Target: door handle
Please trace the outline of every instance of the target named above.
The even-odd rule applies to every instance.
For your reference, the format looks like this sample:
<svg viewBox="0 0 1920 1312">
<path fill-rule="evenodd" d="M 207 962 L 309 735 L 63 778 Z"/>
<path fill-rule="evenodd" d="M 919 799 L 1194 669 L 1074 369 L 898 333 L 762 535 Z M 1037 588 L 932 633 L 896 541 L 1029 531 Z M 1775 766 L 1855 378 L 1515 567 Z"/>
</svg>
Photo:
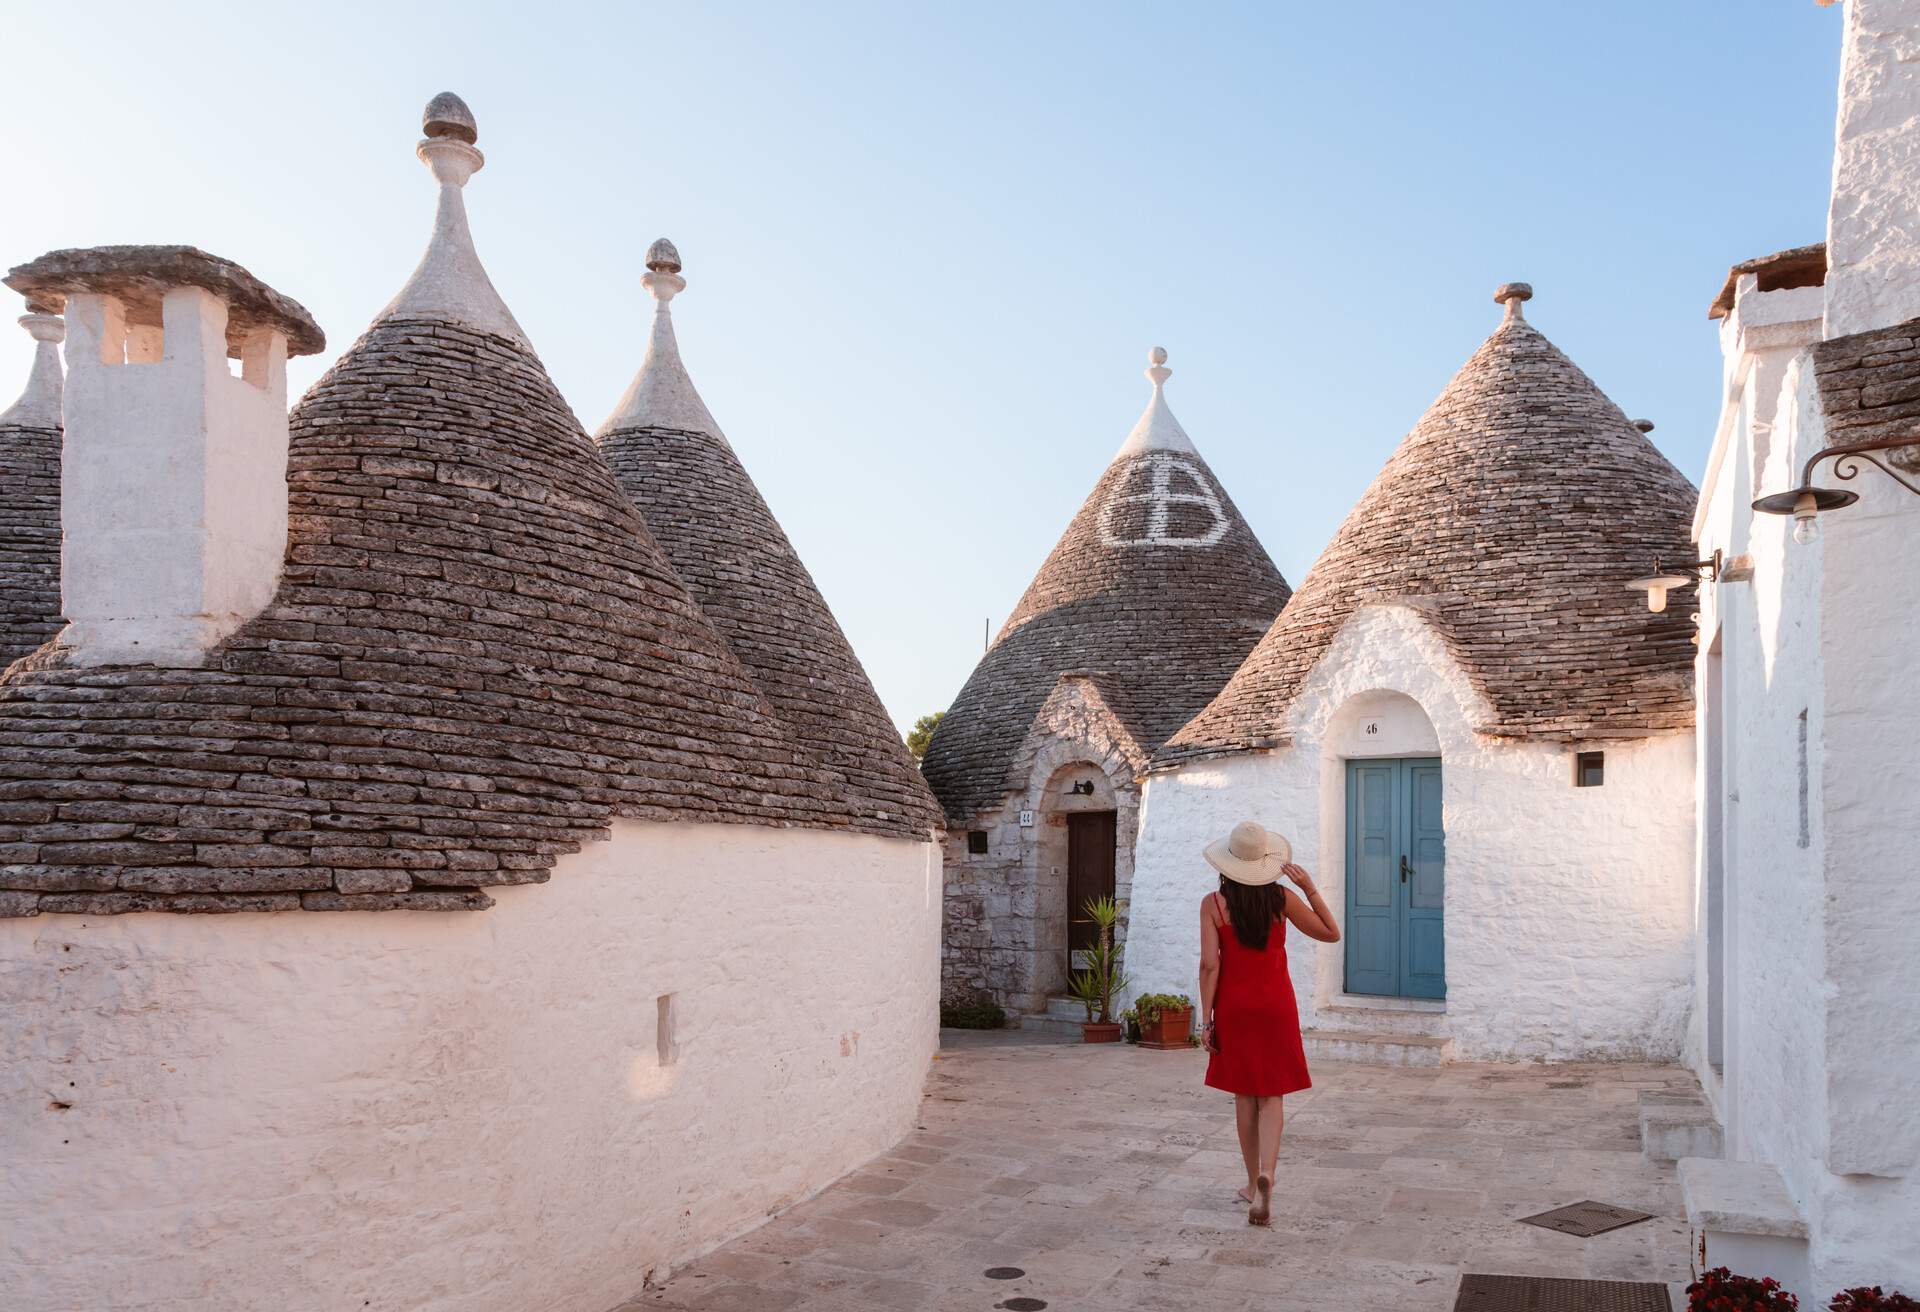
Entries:
<svg viewBox="0 0 1920 1312">
<path fill-rule="evenodd" d="M 1400 866 L 1399 870 L 1401 882 L 1405 883 L 1408 882 L 1411 871 L 1407 857 L 1403 854 L 1400 860 Z"/>
</svg>

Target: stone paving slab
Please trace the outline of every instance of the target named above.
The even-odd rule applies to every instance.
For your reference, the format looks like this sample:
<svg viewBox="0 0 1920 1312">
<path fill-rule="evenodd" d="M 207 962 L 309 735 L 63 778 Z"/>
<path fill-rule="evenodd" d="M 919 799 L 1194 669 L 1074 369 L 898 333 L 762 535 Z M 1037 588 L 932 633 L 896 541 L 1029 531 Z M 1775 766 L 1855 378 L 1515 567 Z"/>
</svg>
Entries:
<svg viewBox="0 0 1920 1312">
<path fill-rule="evenodd" d="M 1687 1230 L 1674 1166 L 1643 1160 L 1637 1121 L 1643 1096 L 1677 1095 L 1698 1087 L 1682 1068 L 1653 1065 L 1375 1067 L 1318 1063 L 1315 1088 L 1289 1097 L 1271 1231 L 1246 1226 L 1230 1098 L 1202 1086 L 1203 1054 L 1116 1047 L 973 1045 L 944 1051 L 934 1066 L 918 1129 L 902 1143 L 817 1196 L 677 1272 L 617 1310 L 698 1309 L 702 1312 L 872 1312 L 876 1309 L 985 1312 L 1015 1298 L 1043 1300 L 1050 1312 L 1204 1309 L 1219 1312 L 1451 1308 L 1462 1271 L 1671 1282 L 1687 1279 Z M 1518 1218 L 1589 1197 L 1652 1213 L 1655 1219 L 1585 1240 L 1518 1223 Z M 1001 1265 L 1025 1269 L 1018 1280 L 987 1280 L 983 1271 Z"/>
</svg>

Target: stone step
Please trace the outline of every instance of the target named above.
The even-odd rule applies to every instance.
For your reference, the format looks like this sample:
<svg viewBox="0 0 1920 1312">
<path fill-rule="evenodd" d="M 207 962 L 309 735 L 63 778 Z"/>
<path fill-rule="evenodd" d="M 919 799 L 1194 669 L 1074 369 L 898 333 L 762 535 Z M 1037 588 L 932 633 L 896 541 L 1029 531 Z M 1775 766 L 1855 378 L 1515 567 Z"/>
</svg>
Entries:
<svg viewBox="0 0 1920 1312">
<path fill-rule="evenodd" d="M 1437 1066 L 1443 1064 L 1449 1040 L 1441 1036 L 1337 1030 L 1310 1028 L 1301 1032 L 1308 1061 L 1332 1061 L 1394 1066 Z"/>
<path fill-rule="evenodd" d="M 1044 1015 L 1053 1019 L 1078 1023 L 1084 1022 L 1086 1015 L 1086 1008 L 1082 1003 L 1071 997 L 1055 995 L 1049 997 Z"/>
<path fill-rule="evenodd" d="M 1640 1129 L 1643 1156 L 1649 1161 L 1658 1163 L 1677 1162 L 1683 1158 L 1715 1159 L 1723 1155 L 1722 1128 L 1709 1107 L 1700 1102 L 1643 1103 L 1640 1112 Z"/>
<path fill-rule="evenodd" d="M 1443 1011 L 1390 1008 L 1341 1000 L 1317 1007 L 1313 1014 L 1314 1027 L 1319 1030 L 1333 1032 L 1389 1034 L 1446 1038 L 1447 1017 Z"/>
<path fill-rule="evenodd" d="M 1084 1020 L 1084 1008 L 1077 1008 L 1069 1019 L 1049 1012 L 1025 1015 L 1018 1017 L 1018 1028 L 1029 1031 L 1038 1031 L 1080 1038 L 1082 1033 L 1081 1025 Z"/>
</svg>

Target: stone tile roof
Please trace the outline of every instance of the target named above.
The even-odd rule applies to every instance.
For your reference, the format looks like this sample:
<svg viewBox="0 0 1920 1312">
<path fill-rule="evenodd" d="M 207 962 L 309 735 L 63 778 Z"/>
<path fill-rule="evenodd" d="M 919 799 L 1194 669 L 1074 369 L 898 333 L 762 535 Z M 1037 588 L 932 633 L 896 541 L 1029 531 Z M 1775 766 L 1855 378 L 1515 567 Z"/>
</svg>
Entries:
<svg viewBox="0 0 1920 1312">
<path fill-rule="evenodd" d="M 1920 318 L 1908 322 L 1823 341 L 1813 347 L 1814 366 L 1824 414 L 1827 444 L 1836 445 L 1903 436 L 1920 437 Z M 1893 465 L 1910 472 L 1920 472 L 1920 453 L 1909 447 L 1880 453 Z"/>
<path fill-rule="evenodd" d="M 728 643 L 798 749 L 843 780 L 858 829 L 924 838 L 941 823 L 939 809 L 833 614 L 739 459 L 718 434 L 626 426 L 598 436 L 599 447 L 708 620 Z"/>
<path fill-rule="evenodd" d="M 18 663 L 0 683 L 0 915 L 60 911 L 450 908 L 487 906 L 486 885 L 543 881 L 558 856 L 603 835 L 611 816 L 843 828 L 857 825 L 840 781 L 792 744 L 726 643 L 714 632 L 531 351 L 514 341 L 440 320 L 378 320 L 296 407 L 291 421 L 290 530 L 284 577 L 275 603 L 221 645 L 206 668 L 65 667 L 56 644 Z"/>
<path fill-rule="evenodd" d="M 679 354 L 669 303 L 687 287 L 678 250 L 663 237 L 649 247 L 643 284 L 657 301 L 645 356 L 636 377 L 596 437 L 600 449 L 707 618 L 730 645 L 797 747 L 840 780 L 857 827 L 874 832 L 924 838 L 941 824 L 939 809 L 833 614 L 751 478 L 698 394 Z"/>
<path fill-rule="evenodd" d="M 41 646 L 62 628 L 60 578 L 62 536 L 60 519 L 63 377 L 58 345 L 64 336 L 64 322 L 50 314 L 30 312 L 19 321 L 35 340 L 35 357 L 23 395 L 0 415 L 0 669 Z"/>
<path fill-rule="evenodd" d="M 1413 602 L 1434 626 L 1493 710 L 1484 734 L 1569 740 L 1638 736 L 1686 729 L 1693 722 L 1690 593 L 1658 615 L 1625 582 L 1648 572 L 1657 556 L 1670 567 L 1694 559 L 1688 533 L 1695 489 L 1581 370 L 1519 315 L 1513 301 L 1508 318 L 1462 367 L 1375 478 L 1276 623 L 1221 694 L 1157 754 L 1156 766 L 1204 755 L 1264 748 L 1284 737 L 1289 707 L 1313 666 L 1356 607 L 1373 602 Z"/>
<path fill-rule="evenodd" d="M 59 427 L 0 423 L 0 669 L 38 648 L 63 628 L 59 580 L 61 545 L 60 504 L 62 434 Z"/>
<path fill-rule="evenodd" d="M 1759 291 L 1768 291 L 1823 285 L 1827 267 L 1826 245 L 1822 242 L 1785 250 L 1741 262 L 1730 267 L 1724 283 L 1709 308 L 1709 318 L 1718 320 L 1729 314 L 1735 306 L 1738 281 L 1743 274 L 1757 274 Z"/>
<path fill-rule="evenodd" d="M 1059 676 L 1070 671 L 1097 671 L 1097 686 L 1149 751 L 1156 748 L 1218 693 L 1288 599 L 1289 588 L 1220 483 L 1165 409 L 1157 384 L 1146 416 L 1087 498 L 933 735 L 921 768 L 951 818 L 958 820 L 997 804 L 1025 782 L 1009 777 L 1018 747 Z"/>
</svg>

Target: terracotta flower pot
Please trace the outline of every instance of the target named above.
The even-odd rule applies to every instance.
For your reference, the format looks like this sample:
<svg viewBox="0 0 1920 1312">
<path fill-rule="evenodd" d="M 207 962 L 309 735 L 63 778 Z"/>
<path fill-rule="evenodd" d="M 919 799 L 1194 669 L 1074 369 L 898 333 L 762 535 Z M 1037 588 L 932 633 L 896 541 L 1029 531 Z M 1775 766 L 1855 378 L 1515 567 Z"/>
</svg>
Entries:
<svg viewBox="0 0 1920 1312">
<path fill-rule="evenodd" d="M 1142 1022 L 1142 1047 L 1161 1050 L 1184 1049 L 1190 1046 L 1192 1009 L 1162 1011 L 1152 1022 Z"/>
<path fill-rule="evenodd" d="M 1086 1022 L 1082 1024 L 1084 1043 L 1116 1043 L 1120 1041 L 1123 1026 L 1119 1023 Z"/>
</svg>

